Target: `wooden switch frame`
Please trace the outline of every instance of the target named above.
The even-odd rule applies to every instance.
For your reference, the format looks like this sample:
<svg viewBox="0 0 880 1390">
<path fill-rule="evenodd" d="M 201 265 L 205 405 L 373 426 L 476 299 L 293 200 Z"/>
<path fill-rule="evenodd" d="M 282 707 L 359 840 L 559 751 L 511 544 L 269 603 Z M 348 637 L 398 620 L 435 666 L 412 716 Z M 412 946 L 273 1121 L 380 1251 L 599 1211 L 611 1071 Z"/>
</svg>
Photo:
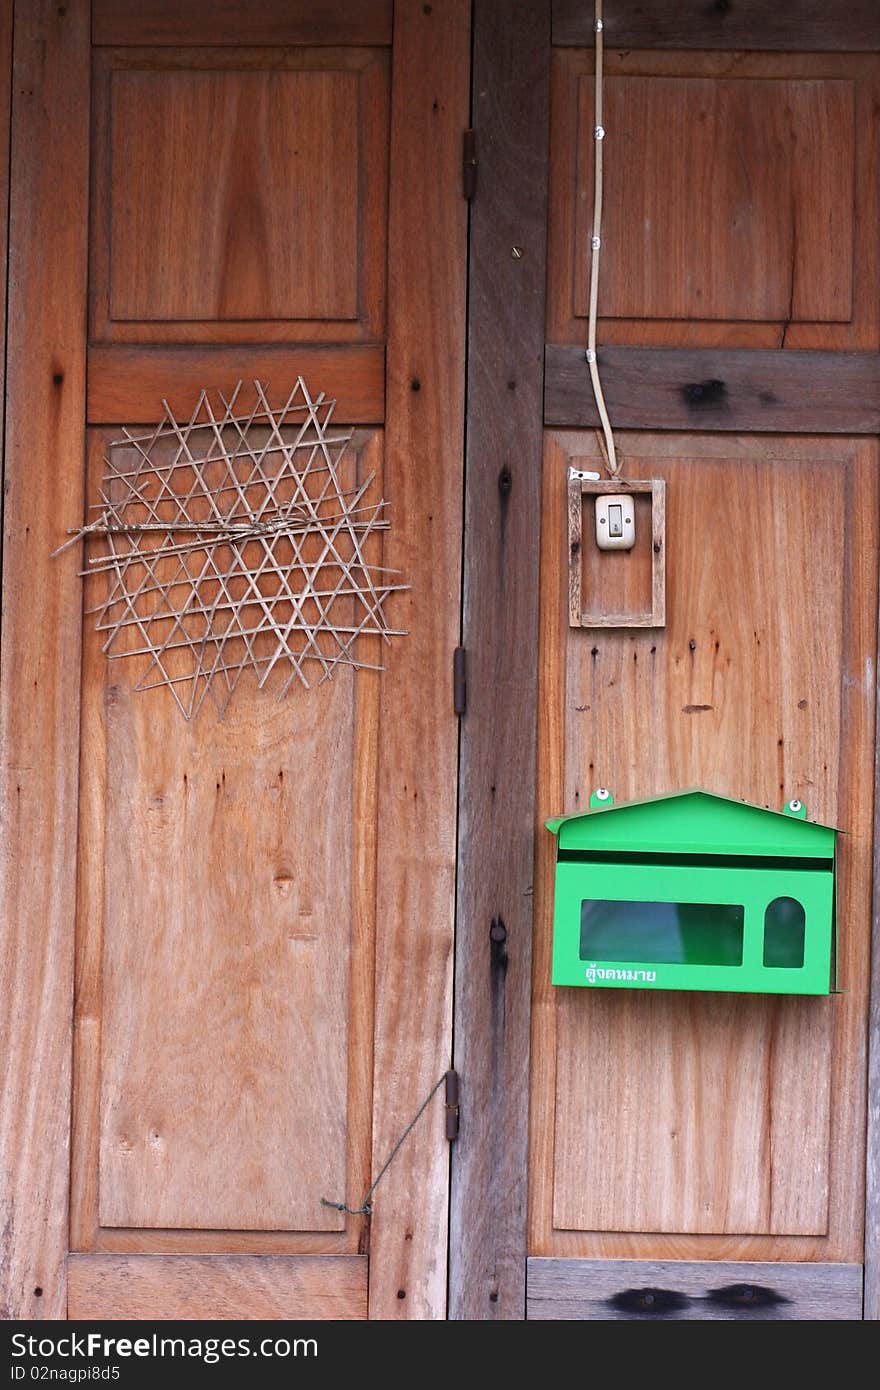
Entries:
<svg viewBox="0 0 880 1390">
<path fill-rule="evenodd" d="M 665 508 L 666 482 L 661 478 L 642 480 L 618 480 L 607 478 L 595 481 L 569 477 L 568 487 L 569 626 L 585 628 L 643 628 L 664 627 L 666 623 L 665 580 Z M 610 494 L 648 494 L 651 498 L 652 560 L 651 613 L 598 613 L 585 611 L 582 579 L 583 497 Z"/>
</svg>

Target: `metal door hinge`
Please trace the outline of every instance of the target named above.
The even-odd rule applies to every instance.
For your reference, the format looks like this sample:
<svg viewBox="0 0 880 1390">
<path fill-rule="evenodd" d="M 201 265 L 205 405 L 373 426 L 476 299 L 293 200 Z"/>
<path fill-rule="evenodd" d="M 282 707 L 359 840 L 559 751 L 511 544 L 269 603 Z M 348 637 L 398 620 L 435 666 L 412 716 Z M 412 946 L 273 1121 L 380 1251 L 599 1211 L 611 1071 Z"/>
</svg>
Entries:
<svg viewBox="0 0 880 1390">
<path fill-rule="evenodd" d="M 453 1142 L 459 1137 L 460 1123 L 459 1088 L 459 1077 L 455 1070 L 450 1069 L 446 1074 L 445 1079 L 446 1135 L 448 1141 Z"/>
<path fill-rule="evenodd" d="M 476 190 L 477 167 L 475 130 L 468 129 L 463 132 L 462 151 L 462 189 L 464 198 L 469 201 L 473 198 Z"/>
<path fill-rule="evenodd" d="M 453 667 L 453 706 L 455 715 L 461 717 L 466 712 L 467 698 L 466 655 L 465 647 L 458 647 L 454 650 Z"/>
</svg>

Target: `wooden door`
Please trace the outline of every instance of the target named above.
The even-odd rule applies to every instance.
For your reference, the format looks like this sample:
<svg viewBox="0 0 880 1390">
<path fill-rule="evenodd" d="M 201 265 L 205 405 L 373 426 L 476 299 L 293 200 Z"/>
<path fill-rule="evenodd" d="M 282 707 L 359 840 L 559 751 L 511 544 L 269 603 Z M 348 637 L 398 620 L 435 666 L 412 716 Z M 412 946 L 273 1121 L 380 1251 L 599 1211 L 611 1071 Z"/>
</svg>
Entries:
<svg viewBox="0 0 880 1390">
<path fill-rule="evenodd" d="M 7 375 L 3 663 L 6 949 L 1 1051 L 11 1064 L 3 1098 L 3 1314 L 18 1317 L 439 1317 L 445 1309 L 448 1150 L 439 1095 L 382 1181 L 371 1216 L 349 1214 L 321 1199 L 357 1208 L 396 1139 L 450 1062 L 457 728 L 448 683 L 459 622 L 466 207 L 460 191 L 460 135 L 468 119 L 469 5 L 397 3 L 144 6 L 120 0 L 17 5 L 14 28 Z M 246 410 L 259 380 L 277 409 L 298 380 L 336 402 L 334 425 L 354 431 L 343 469 L 347 488 L 376 473 L 370 498 L 387 497 L 392 522 L 372 556 L 410 587 L 388 601 L 396 636 L 384 651 L 369 637 L 361 659 L 384 671 L 343 669 L 284 695 L 243 676 L 222 718 L 210 699 L 187 721 L 168 686 L 136 691 L 144 665 L 108 656 L 91 610 L 105 598 L 105 575 L 80 580 L 82 546 L 50 559 L 69 528 L 92 516 L 102 473 L 133 456 L 122 430 L 148 439 L 164 410 L 188 421 L 203 387 L 227 395 L 241 379 Z"/>
<path fill-rule="evenodd" d="M 700 6 L 606 4 L 605 181 L 599 363 L 628 478 L 666 480 L 666 622 L 662 629 L 569 627 L 569 567 L 610 610 L 650 607 L 652 547 L 609 565 L 590 544 L 591 516 L 585 512 L 583 553 L 568 552 L 567 470 L 603 468 L 586 361 L 594 131 L 592 7 L 557 0 L 508 25 L 500 5 L 475 7 L 475 124 L 479 164 L 472 216 L 468 493 L 464 625 L 470 675 L 461 757 L 462 859 L 459 888 L 456 1060 L 468 1096 L 453 1165 L 453 1314 L 464 1317 L 861 1317 L 865 1248 L 866 1056 L 870 966 L 878 530 L 878 113 L 880 30 L 867 9 L 833 34 L 810 5 L 780 15 L 759 3 L 731 16 Z M 775 808 L 798 796 L 816 820 L 840 826 L 839 993 L 820 999 L 554 988 L 549 981 L 555 850 L 545 818 L 588 808 L 591 790 L 605 785 L 622 801 L 697 786 Z"/>
</svg>

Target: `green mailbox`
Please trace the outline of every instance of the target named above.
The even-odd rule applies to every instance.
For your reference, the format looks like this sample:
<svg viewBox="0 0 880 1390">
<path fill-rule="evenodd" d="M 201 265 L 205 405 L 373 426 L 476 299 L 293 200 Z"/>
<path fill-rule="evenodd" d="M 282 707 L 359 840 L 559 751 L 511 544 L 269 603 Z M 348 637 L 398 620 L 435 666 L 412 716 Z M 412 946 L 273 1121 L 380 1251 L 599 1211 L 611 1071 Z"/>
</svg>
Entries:
<svg viewBox="0 0 880 1390">
<path fill-rule="evenodd" d="M 835 925 L 835 829 L 807 821 L 804 804 L 791 800 L 783 812 L 775 812 L 698 789 L 616 806 L 608 791 L 593 792 L 590 812 L 548 820 L 547 826 L 557 837 L 552 981 L 555 985 L 824 995 L 831 991 Z"/>
</svg>

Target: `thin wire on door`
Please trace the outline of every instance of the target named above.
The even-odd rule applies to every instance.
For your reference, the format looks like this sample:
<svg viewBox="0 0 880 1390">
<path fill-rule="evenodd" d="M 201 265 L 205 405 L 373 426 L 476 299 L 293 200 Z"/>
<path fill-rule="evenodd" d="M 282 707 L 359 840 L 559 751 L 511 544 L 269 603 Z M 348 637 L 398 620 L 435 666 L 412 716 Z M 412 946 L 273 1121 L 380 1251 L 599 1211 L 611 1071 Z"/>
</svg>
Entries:
<svg viewBox="0 0 880 1390">
<path fill-rule="evenodd" d="M 604 174 L 604 142 L 606 133 L 604 123 L 604 28 L 602 0 L 595 0 L 595 72 L 594 95 L 594 204 L 591 246 L 588 331 L 588 344 L 585 355 L 588 364 L 593 392 L 602 428 L 599 442 L 607 470 L 613 478 L 620 476 L 621 461 L 618 455 L 601 381 L 596 347 L 603 196 Z"/>
</svg>

